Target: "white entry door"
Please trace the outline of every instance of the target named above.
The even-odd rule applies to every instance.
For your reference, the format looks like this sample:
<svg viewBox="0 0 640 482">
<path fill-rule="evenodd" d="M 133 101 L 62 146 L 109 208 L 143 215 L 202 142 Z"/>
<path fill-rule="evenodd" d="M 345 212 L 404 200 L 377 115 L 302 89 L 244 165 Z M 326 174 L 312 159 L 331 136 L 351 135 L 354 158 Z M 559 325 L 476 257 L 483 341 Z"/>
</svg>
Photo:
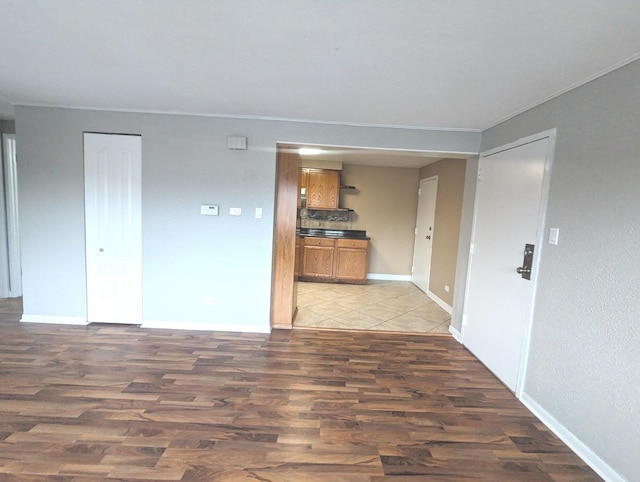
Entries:
<svg viewBox="0 0 640 482">
<path fill-rule="evenodd" d="M 437 190 L 437 177 L 420 180 L 420 185 L 415 233 L 412 281 L 416 286 L 426 293 L 429 291 L 429 285 L 434 225 Z"/>
<path fill-rule="evenodd" d="M 141 302 L 142 296 L 141 281 L 141 136 L 85 133 L 84 138 L 86 252 L 88 322 L 141 324 Z"/>
<path fill-rule="evenodd" d="M 544 133 L 539 136 L 483 154 L 480 158 L 476 197 L 474 225 L 463 329 L 463 343 L 499 378 L 514 392 L 519 387 L 525 363 L 524 359 L 528 348 L 528 330 L 533 310 L 534 297 L 547 196 L 547 175 L 550 164 L 554 133 Z M 524 279 L 516 270 L 523 265 L 525 244 L 534 244 L 531 280 Z"/>
</svg>

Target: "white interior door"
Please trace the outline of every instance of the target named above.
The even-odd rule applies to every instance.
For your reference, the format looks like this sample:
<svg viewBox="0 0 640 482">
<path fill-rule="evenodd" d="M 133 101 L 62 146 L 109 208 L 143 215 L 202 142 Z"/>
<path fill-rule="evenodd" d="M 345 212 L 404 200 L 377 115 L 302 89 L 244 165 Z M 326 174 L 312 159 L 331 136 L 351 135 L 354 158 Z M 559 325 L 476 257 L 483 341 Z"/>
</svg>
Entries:
<svg viewBox="0 0 640 482">
<path fill-rule="evenodd" d="M 493 151 L 480 157 L 475 210 L 475 216 L 463 330 L 463 343 L 513 391 L 517 390 L 528 342 L 528 329 L 533 309 L 534 295 L 547 194 L 545 173 L 550 165 L 550 138 L 548 134 L 525 143 Z M 515 270 L 523 264 L 523 255 L 526 243 L 535 245 L 531 280 L 524 279 Z"/>
<path fill-rule="evenodd" d="M 141 136 L 84 133 L 85 196 L 85 212 L 88 322 L 122 323 L 139 324 L 142 318 L 141 301 L 142 296 L 141 281 Z"/>
<path fill-rule="evenodd" d="M 429 291 L 429 284 L 434 227 L 435 212 L 437 191 L 437 177 L 421 180 L 420 185 L 415 233 L 412 281 L 419 288 L 426 293 Z"/>
</svg>

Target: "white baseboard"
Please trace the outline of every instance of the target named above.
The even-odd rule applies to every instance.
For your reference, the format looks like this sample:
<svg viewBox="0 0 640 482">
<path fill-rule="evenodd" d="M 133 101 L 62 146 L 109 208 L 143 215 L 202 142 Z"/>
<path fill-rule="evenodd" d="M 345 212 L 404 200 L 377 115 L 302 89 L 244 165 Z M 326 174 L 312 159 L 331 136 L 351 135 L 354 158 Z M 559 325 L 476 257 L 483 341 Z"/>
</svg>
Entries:
<svg viewBox="0 0 640 482">
<path fill-rule="evenodd" d="M 27 323 L 61 324 L 72 325 L 87 325 L 87 321 L 86 317 L 57 316 L 41 315 L 35 315 L 23 314 L 23 315 L 20 321 Z"/>
<path fill-rule="evenodd" d="M 366 279 L 375 280 L 398 281 L 411 281 L 411 275 L 398 275 L 388 274 L 368 273 Z"/>
<path fill-rule="evenodd" d="M 524 392 L 520 398 L 521 402 L 587 464 L 607 482 L 627 482 L 627 479 L 623 477 L 598 456 L 587 446 L 535 401 Z"/>
<path fill-rule="evenodd" d="M 431 291 L 427 291 L 427 295 L 450 315 L 452 314 L 452 307 L 445 302 L 433 293 Z"/>
<path fill-rule="evenodd" d="M 152 328 L 157 329 L 188 330 L 201 331 L 215 331 L 232 332 L 255 333 L 271 333 L 270 326 L 258 325 L 242 325 L 211 322 L 207 323 L 199 322 L 177 321 L 144 320 L 140 326 L 144 329 Z"/>
<path fill-rule="evenodd" d="M 461 331 L 460 333 L 457 329 L 450 325 L 449 328 L 449 332 L 453 335 L 454 339 L 460 343 L 462 343 L 462 338 Z"/>
</svg>

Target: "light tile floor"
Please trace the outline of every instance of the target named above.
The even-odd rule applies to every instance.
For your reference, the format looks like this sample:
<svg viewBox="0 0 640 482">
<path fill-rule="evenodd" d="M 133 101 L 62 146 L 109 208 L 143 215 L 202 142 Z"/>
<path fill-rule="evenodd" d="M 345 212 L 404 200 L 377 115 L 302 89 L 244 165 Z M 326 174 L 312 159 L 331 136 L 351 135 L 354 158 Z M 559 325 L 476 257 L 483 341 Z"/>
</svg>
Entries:
<svg viewBox="0 0 640 482">
<path fill-rule="evenodd" d="M 410 282 L 386 281 L 369 281 L 364 285 L 357 285 L 322 283 L 298 282 L 297 301 L 298 313 L 293 326 L 308 328 L 323 328 L 431 333 L 449 333 L 450 315 L 414 285 Z"/>
</svg>

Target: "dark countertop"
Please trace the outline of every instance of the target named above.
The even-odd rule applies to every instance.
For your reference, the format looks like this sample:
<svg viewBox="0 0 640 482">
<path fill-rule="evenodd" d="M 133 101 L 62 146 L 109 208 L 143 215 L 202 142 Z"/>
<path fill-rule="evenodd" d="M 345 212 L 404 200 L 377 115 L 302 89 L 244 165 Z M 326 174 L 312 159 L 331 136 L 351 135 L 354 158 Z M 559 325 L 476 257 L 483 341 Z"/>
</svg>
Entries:
<svg viewBox="0 0 640 482">
<path fill-rule="evenodd" d="M 343 230 L 333 229 L 311 228 L 298 228 L 296 234 L 302 237 L 321 237 L 347 239 L 361 239 L 366 240 L 371 239 L 366 234 L 366 230 Z"/>
</svg>

